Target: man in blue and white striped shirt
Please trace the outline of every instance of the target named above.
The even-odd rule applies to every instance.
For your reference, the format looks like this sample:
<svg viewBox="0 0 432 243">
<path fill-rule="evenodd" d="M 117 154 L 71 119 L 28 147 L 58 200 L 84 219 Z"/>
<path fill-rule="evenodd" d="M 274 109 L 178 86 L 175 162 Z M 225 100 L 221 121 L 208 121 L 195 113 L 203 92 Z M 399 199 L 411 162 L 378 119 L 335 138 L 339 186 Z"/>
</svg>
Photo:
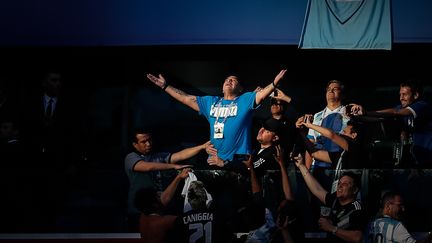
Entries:
<svg viewBox="0 0 432 243">
<path fill-rule="evenodd" d="M 401 196 L 398 192 L 391 191 L 384 193 L 381 204 L 382 215 L 378 217 L 372 222 L 369 225 L 367 234 L 365 238 L 367 242 L 375 243 L 388 242 L 402 242 L 406 243 L 425 242 L 430 242 L 431 238 L 432 238 L 430 234 L 424 240 L 418 241 L 410 234 L 400 220 L 403 213 L 405 209 L 403 200 Z"/>
</svg>

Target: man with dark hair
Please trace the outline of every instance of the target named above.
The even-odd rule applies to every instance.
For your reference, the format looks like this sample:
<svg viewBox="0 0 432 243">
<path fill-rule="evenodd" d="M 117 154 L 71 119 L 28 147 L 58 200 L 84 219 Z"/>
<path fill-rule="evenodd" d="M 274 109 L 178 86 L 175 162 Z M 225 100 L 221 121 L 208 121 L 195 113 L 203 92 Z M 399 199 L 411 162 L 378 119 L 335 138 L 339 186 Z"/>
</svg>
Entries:
<svg viewBox="0 0 432 243">
<path fill-rule="evenodd" d="M 332 193 L 327 192 L 308 170 L 301 155 L 295 158 L 297 167 L 298 167 L 310 191 L 326 206 L 330 208 L 330 213 L 327 218 L 321 216 L 318 222 L 320 229 L 329 233 L 328 236 L 331 241 L 328 242 L 360 242 L 362 239 L 362 233 L 365 223 L 364 211 L 360 202 L 356 199 L 357 194 L 360 190 L 360 180 L 357 175 L 351 172 L 344 173 L 339 180 L 336 192 Z"/>
<path fill-rule="evenodd" d="M 383 196 L 381 202 L 381 214 L 373 221 L 369 224 L 367 233 L 366 234 L 367 238 L 367 242 L 373 243 L 380 242 L 404 242 L 408 243 L 423 242 L 429 242 L 432 240 L 432 236 L 429 232 L 426 238 L 422 240 L 416 240 L 407 230 L 403 224 L 400 220 L 405 210 L 403 199 L 400 193 L 393 191 L 387 191 Z"/>
<path fill-rule="evenodd" d="M 311 115 L 306 115 L 299 118 L 296 123 L 296 126 L 299 130 L 306 148 L 310 155 L 314 158 L 319 159 L 319 160 L 330 164 L 332 169 L 350 169 L 363 168 L 365 167 L 364 162 L 366 159 L 358 141 L 358 139 L 361 135 L 361 130 L 362 128 L 361 123 L 353 120 L 348 121 L 347 126 L 343 129 L 341 133 L 337 133 L 327 128 L 310 123 L 310 119 L 306 119 Z M 333 152 L 322 149 L 317 149 L 305 136 L 304 128 L 311 129 L 320 133 L 322 136 L 327 138 L 342 148 L 342 152 Z"/>
<path fill-rule="evenodd" d="M 345 107 L 342 103 L 344 96 L 344 84 L 338 80 L 330 80 L 326 86 L 326 108 L 318 113 L 315 113 L 311 122 L 315 125 L 330 129 L 336 133 L 340 133 L 345 128 L 349 118 L 346 114 Z M 309 128 L 308 138 L 314 143 L 316 148 L 325 150 L 331 152 L 341 152 L 342 150 L 339 146 L 329 139 L 323 136 L 317 131 Z M 315 170 L 329 168 L 331 165 L 318 159 L 312 158 L 307 151 L 305 158 L 307 168 Z M 324 184 L 323 186 L 329 186 Z M 326 183 L 322 181 L 321 183 Z"/>
<path fill-rule="evenodd" d="M 422 93 L 423 89 L 419 83 L 415 81 L 409 81 L 400 84 L 400 88 L 399 92 L 401 104 L 395 107 L 380 110 L 372 112 L 368 112 L 360 105 L 353 105 L 352 112 L 356 115 L 379 116 L 394 116 L 399 117 L 403 120 L 404 127 L 401 133 L 401 143 L 409 146 L 409 150 L 415 165 L 423 167 L 432 167 L 432 109 L 431 105 L 422 99 Z"/>
<path fill-rule="evenodd" d="M 161 182 L 156 179 L 161 177 L 157 175 L 161 170 L 180 169 L 187 167 L 191 165 L 184 165 L 176 164 L 180 161 L 188 159 L 198 154 L 201 150 L 205 150 L 206 146 L 208 146 L 209 142 L 193 147 L 184 149 L 178 152 L 174 153 L 165 152 L 155 153 L 152 152 L 153 148 L 152 137 L 150 131 L 138 129 L 134 131 L 134 135 L 131 142 L 134 149 L 134 151 L 129 153 L 125 158 L 125 171 L 129 179 L 128 210 L 129 220 L 132 230 L 136 230 L 137 225 L 140 212 L 135 208 L 134 204 L 136 192 L 142 188 L 149 187 L 155 187 L 161 191 L 162 187 Z"/>
<path fill-rule="evenodd" d="M 346 126 L 349 118 L 346 114 L 346 109 L 343 103 L 345 86 L 340 80 L 330 80 L 326 85 L 325 93 L 326 105 L 324 109 L 316 113 L 312 116 L 307 116 L 309 122 L 313 124 L 330 130 L 337 134 L 342 132 Z M 329 190 L 332 186 L 333 180 L 333 176 L 330 176 L 327 170 L 331 169 L 331 163 L 327 162 L 316 156 L 314 158 L 307 149 L 304 155 L 306 168 L 308 168 L 316 179 L 324 189 Z M 340 154 L 343 150 L 340 146 L 330 139 L 314 129 L 307 129 L 307 138 L 313 145 L 313 149 L 317 151 L 326 151 L 331 153 Z M 311 221 L 314 222 L 318 219 L 320 203 L 315 197 L 310 197 L 310 204 L 312 208 L 311 213 Z M 314 227 L 312 230 L 316 230 Z"/>
<path fill-rule="evenodd" d="M 249 92 L 243 92 L 243 88 L 237 76 L 228 76 L 225 80 L 222 87 L 223 97 L 217 96 L 198 96 L 190 95 L 168 84 L 164 77 L 160 75 L 157 77 L 151 74 L 147 74 L 147 78 L 175 99 L 203 115 L 209 121 L 210 129 L 210 140 L 215 150 L 211 151 L 207 151 L 210 155 L 208 164 L 223 167 L 233 160 L 234 154 L 251 154 L 251 144 L 250 131 L 252 124 L 252 118 L 253 112 L 261 103 L 276 87 L 285 74 L 286 70 L 282 70 L 276 76 L 272 82 L 264 88 L 259 91 Z"/>
</svg>

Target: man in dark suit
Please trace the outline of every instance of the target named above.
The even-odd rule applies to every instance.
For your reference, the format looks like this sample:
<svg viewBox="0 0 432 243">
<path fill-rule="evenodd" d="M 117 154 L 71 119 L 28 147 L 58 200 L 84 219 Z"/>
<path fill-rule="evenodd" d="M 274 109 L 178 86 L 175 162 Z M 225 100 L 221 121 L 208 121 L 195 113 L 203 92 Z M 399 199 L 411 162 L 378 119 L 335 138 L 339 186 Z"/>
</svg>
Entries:
<svg viewBox="0 0 432 243">
<path fill-rule="evenodd" d="M 56 215 L 62 208 L 66 194 L 68 190 L 68 181 L 71 177 L 72 168 L 77 157 L 78 146 L 79 125 L 77 122 L 78 115 L 73 108 L 80 99 L 73 100 L 66 98 L 62 88 L 63 84 L 61 73 L 55 72 L 48 72 L 42 79 L 41 92 L 34 92 L 30 93 L 23 109 L 24 124 L 23 131 L 23 136 L 28 142 L 30 147 L 29 149 L 35 162 L 30 165 L 33 171 L 32 177 L 35 183 L 31 186 L 35 188 L 35 216 L 43 219 L 37 227 L 41 227 L 41 230 L 49 231 L 53 230 Z"/>
</svg>

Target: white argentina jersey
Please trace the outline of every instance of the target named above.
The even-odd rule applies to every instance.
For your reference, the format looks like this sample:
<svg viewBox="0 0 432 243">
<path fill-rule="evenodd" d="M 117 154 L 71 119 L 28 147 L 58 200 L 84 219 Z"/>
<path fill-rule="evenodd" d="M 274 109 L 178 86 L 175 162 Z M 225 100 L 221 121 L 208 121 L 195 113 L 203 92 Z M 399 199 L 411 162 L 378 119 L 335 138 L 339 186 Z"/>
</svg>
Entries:
<svg viewBox="0 0 432 243">
<path fill-rule="evenodd" d="M 368 229 L 367 235 L 366 242 L 373 243 L 401 242 L 408 243 L 413 243 L 417 241 L 415 240 L 407 230 L 400 221 L 391 218 L 387 216 L 383 216 L 382 218 L 378 218 L 369 224 Z"/>
</svg>

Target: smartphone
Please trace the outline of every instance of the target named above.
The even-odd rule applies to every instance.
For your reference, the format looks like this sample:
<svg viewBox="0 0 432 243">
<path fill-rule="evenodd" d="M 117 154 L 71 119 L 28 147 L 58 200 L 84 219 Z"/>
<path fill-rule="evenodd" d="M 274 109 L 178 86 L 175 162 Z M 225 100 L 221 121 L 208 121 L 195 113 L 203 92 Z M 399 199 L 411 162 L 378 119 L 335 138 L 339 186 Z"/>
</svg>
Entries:
<svg viewBox="0 0 432 243">
<path fill-rule="evenodd" d="M 345 112 L 347 116 L 352 116 L 353 115 L 351 111 L 351 110 L 353 106 L 354 105 L 347 105 L 345 108 Z"/>
<path fill-rule="evenodd" d="M 301 147 L 295 144 L 294 144 L 290 154 L 290 158 L 293 162 L 294 160 L 294 158 L 298 156 L 301 152 Z"/>
<path fill-rule="evenodd" d="M 278 90 L 276 89 L 274 89 L 273 93 L 273 97 L 278 96 Z"/>
</svg>

